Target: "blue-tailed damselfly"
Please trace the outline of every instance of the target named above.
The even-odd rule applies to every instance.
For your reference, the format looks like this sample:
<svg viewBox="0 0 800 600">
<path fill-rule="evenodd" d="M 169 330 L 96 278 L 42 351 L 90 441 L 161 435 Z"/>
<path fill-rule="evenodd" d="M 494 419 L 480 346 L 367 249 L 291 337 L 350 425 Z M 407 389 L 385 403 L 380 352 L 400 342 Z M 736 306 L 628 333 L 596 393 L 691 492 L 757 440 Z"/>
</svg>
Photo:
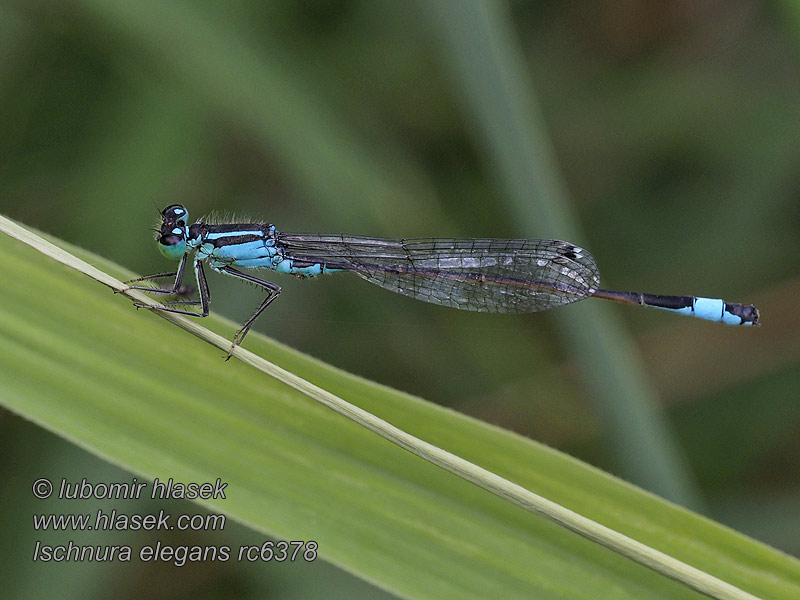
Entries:
<svg viewBox="0 0 800 600">
<path fill-rule="evenodd" d="M 158 246 L 164 256 L 180 261 L 176 272 L 152 274 L 129 282 L 169 277 L 175 279 L 171 288 L 131 287 L 161 294 L 178 294 L 182 289 L 187 263 L 192 260 L 200 300 L 165 302 L 159 306 L 137 305 L 146 308 L 202 317 L 209 315 L 209 290 L 203 268 L 204 261 L 214 270 L 255 284 L 267 292 L 266 298 L 237 332 L 228 355 L 241 343 L 258 317 L 280 293 L 281 287 L 236 269 L 269 269 L 303 278 L 340 271 L 352 271 L 364 279 L 394 292 L 432 303 L 464 310 L 499 313 L 525 313 L 545 310 L 591 297 L 664 309 L 680 314 L 733 325 L 759 325 L 759 312 L 754 306 L 692 296 L 669 296 L 599 289 L 600 281 L 598 267 L 589 252 L 569 242 L 545 239 L 466 239 L 432 238 L 400 239 L 316 233 L 285 233 L 266 223 L 189 223 L 187 208 L 172 204 L 161 212 L 161 226 L 157 231 Z M 180 307 L 188 305 L 200 306 L 200 312 Z"/>
</svg>

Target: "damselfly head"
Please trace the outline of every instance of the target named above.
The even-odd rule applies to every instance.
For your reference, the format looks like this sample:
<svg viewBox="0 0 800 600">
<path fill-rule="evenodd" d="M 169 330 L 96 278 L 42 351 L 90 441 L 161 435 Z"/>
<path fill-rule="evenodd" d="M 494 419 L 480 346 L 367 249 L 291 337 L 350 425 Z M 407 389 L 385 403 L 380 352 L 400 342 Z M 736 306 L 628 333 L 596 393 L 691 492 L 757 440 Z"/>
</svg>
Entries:
<svg viewBox="0 0 800 600">
<path fill-rule="evenodd" d="M 165 257 L 177 260 L 181 258 L 186 252 L 187 244 L 186 240 L 187 232 L 188 212 L 186 208 L 180 205 L 171 205 L 162 211 L 162 222 L 157 234 L 158 247 L 160 251 Z"/>
</svg>

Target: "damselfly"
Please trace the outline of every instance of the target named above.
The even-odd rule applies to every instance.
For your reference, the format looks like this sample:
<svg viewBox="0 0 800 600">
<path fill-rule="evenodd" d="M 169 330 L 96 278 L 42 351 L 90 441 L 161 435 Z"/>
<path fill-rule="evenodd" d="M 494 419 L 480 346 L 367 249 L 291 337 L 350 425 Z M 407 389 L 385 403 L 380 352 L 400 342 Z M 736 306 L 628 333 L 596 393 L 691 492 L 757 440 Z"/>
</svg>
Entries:
<svg viewBox="0 0 800 600">
<path fill-rule="evenodd" d="M 129 282 L 175 277 L 170 288 L 130 287 L 160 294 L 178 294 L 182 289 L 186 265 L 191 259 L 200 300 L 165 302 L 158 306 L 136 304 L 140 307 L 201 317 L 209 315 L 210 294 L 203 266 L 204 261 L 215 271 L 245 280 L 262 288 L 268 295 L 235 335 L 228 356 L 241 343 L 258 317 L 280 293 L 281 287 L 236 269 L 269 269 L 303 278 L 341 271 L 351 271 L 368 281 L 397 293 L 435 304 L 471 311 L 498 313 L 524 313 L 541 311 L 592 297 L 668 310 L 680 314 L 733 325 L 759 325 L 759 312 L 754 306 L 692 296 L 670 296 L 602 290 L 597 265 L 589 252 L 571 243 L 546 239 L 461 239 L 439 238 L 398 239 L 332 234 L 279 232 L 272 223 L 189 223 L 187 208 L 173 204 L 161 212 L 162 221 L 156 237 L 161 254 L 180 263 L 176 272 L 152 274 Z M 183 307 L 188 305 L 200 306 L 199 312 Z"/>
</svg>

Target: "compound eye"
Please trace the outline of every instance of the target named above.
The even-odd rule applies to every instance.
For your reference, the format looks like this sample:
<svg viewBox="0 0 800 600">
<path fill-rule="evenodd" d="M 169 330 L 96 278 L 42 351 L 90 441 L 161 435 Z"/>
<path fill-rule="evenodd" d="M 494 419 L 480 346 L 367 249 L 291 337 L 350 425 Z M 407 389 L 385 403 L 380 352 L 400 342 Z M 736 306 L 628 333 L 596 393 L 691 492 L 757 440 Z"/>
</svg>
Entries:
<svg viewBox="0 0 800 600">
<path fill-rule="evenodd" d="M 159 244 L 168 247 L 175 246 L 183 242 L 183 235 L 174 233 L 171 233 L 163 235 L 159 238 Z"/>
<path fill-rule="evenodd" d="M 172 230 L 162 234 L 158 240 L 158 248 L 163 255 L 171 259 L 180 259 L 185 253 L 187 249 L 187 243 L 185 237 L 185 229 L 175 226 Z"/>
</svg>

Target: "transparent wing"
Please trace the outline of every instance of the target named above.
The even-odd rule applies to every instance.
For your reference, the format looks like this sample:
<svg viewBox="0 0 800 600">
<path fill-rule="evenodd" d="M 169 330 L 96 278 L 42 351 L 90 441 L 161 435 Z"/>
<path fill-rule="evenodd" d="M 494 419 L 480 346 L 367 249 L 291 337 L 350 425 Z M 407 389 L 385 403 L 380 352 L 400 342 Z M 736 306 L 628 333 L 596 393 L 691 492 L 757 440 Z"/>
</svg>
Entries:
<svg viewBox="0 0 800 600">
<path fill-rule="evenodd" d="M 460 239 L 438 238 L 403 239 L 376 238 L 336 234 L 280 233 L 277 242 L 295 263 L 324 264 L 326 268 L 353 271 L 363 278 L 386 289 L 427 302 L 465 310 L 500 313 L 520 313 L 541 311 L 580 300 L 591 295 L 599 285 L 599 273 L 593 257 L 585 250 L 568 242 L 538 239 Z"/>
</svg>

